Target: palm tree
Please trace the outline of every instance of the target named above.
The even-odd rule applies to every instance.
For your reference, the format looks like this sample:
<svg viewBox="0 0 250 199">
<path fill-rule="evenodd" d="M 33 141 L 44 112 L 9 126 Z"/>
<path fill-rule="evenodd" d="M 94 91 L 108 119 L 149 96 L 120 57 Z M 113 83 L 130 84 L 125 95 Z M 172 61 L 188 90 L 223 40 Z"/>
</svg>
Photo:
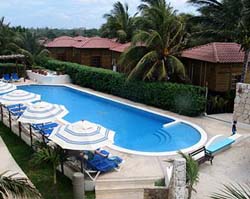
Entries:
<svg viewBox="0 0 250 199">
<path fill-rule="evenodd" d="M 20 49 L 19 44 L 21 40 L 20 39 L 19 34 L 18 34 L 15 32 L 9 27 L 10 23 L 5 23 L 5 19 L 3 16 L 0 20 L 0 54 L 10 54 L 14 53 Z"/>
<path fill-rule="evenodd" d="M 249 0 L 243 0 L 243 5 L 242 18 L 239 24 L 239 31 L 237 36 L 238 40 L 238 41 L 241 45 L 241 50 L 243 50 L 245 52 L 241 78 L 241 82 L 245 82 L 248 66 L 249 62 L 250 46 L 250 4 Z"/>
<path fill-rule="evenodd" d="M 20 177 L 14 177 L 18 174 L 17 173 L 9 175 L 5 175 L 9 172 L 7 171 L 6 171 L 0 174 L 0 199 L 8 198 L 12 196 L 14 198 L 30 198 L 34 199 L 41 198 L 41 196 L 40 194 L 35 187 L 30 184 L 26 178 Z"/>
<path fill-rule="evenodd" d="M 219 190 L 222 192 L 220 193 L 216 193 L 212 194 L 211 198 L 214 199 L 250 199 L 250 186 L 248 185 L 239 185 L 241 184 L 235 185 L 232 184 L 228 185 L 224 185 L 223 189 Z"/>
<path fill-rule="evenodd" d="M 104 16 L 107 20 L 107 22 L 101 27 L 102 36 L 112 38 L 116 38 L 119 42 L 123 43 L 131 41 L 132 36 L 135 29 L 134 20 L 135 22 L 135 16 L 130 16 L 128 12 L 129 9 L 128 4 L 125 3 L 124 6 L 121 2 L 117 1 L 113 6 L 113 8 L 109 14 L 105 14 Z"/>
<path fill-rule="evenodd" d="M 241 0 L 243 1 L 235 0 L 224 0 L 220 1 L 216 0 L 189 0 L 189 2 L 197 6 L 200 13 L 200 15 L 192 18 L 192 20 L 200 24 L 204 27 L 200 34 L 203 38 L 208 37 L 213 38 L 213 41 L 230 41 L 237 42 L 241 44 L 241 50 L 243 50 L 245 54 L 241 78 L 241 82 L 244 82 L 246 78 L 248 64 L 248 60 L 250 51 L 250 31 L 249 29 L 250 25 L 249 8 L 250 10 L 249 0 Z"/>
<path fill-rule="evenodd" d="M 31 65 L 35 63 L 39 63 L 40 60 L 48 57 L 50 53 L 50 52 L 41 45 L 38 41 L 39 38 L 37 37 L 36 33 L 33 33 L 27 30 L 21 34 L 21 44 L 22 50 L 20 50 L 21 53 L 25 55 L 28 59 L 29 64 Z"/>
<path fill-rule="evenodd" d="M 186 160 L 186 184 L 188 191 L 188 199 L 191 199 L 192 195 L 192 191 L 196 191 L 193 187 L 194 185 L 198 183 L 199 179 L 199 168 L 198 164 L 192 157 L 181 152 L 179 152 L 182 157 Z"/>
<path fill-rule="evenodd" d="M 138 7 L 142 14 L 139 21 L 142 25 L 142 30 L 140 30 L 133 36 L 131 47 L 125 52 L 121 56 L 119 63 L 122 67 L 124 72 L 129 73 L 128 80 L 135 79 L 157 81 L 165 81 L 169 79 L 174 79 L 175 75 L 179 77 L 183 77 L 185 73 L 184 67 L 180 60 L 174 55 L 177 55 L 180 48 L 183 43 L 184 27 L 176 15 L 174 10 L 170 6 L 166 4 L 165 0 L 143 0 L 144 3 Z"/>
<path fill-rule="evenodd" d="M 37 152 L 34 154 L 34 158 L 31 160 L 33 161 L 35 165 L 39 165 L 44 163 L 48 163 L 52 164 L 53 172 L 53 183 L 54 185 L 56 198 L 58 198 L 57 184 L 57 180 L 56 169 L 60 162 L 60 157 L 59 148 L 55 147 L 56 148 L 52 148 L 46 145 L 47 146 L 43 146 L 41 145 Z"/>
</svg>

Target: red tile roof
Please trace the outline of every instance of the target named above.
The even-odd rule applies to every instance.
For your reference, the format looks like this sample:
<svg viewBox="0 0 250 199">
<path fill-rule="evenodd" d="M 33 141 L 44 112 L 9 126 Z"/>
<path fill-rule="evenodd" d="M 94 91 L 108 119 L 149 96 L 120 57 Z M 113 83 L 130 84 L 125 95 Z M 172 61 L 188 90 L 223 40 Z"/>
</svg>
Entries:
<svg viewBox="0 0 250 199">
<path fill-rule="evenodd" d="M 122 44 L 117 46 L 113 48 L 110 49 L 113 51 L 122 53 L 123 52 L 129 47 L 130 47 L 131 43 L 130 42 L 128 43 Z"/>
<path fill-rule="evenodd" d="M 121 45 L 121 44 L 110 39 L 97 37 L 84 37 L 80 36 L 74 37 L 63 36 L 61 37 L 55 38 L 54 40 L 46 44 L 45 46 L 49 48 L 58 47 L 65 47 L 84 48 L 100 48 L 109 49 L 114 48 L 117 46 Z"/>
<path fill-rule="evenodd" d="M 244 59 L 244 52 L 240 51 L 240 45 L 236 43 L 224 42 L 212 42 L 214 43 L 209 43 L 205 45 L 198 46 L 193 48 L 187 49 L 182 52 L 181 56 L 187 58 L 204 61 L 216 63 L 242 63 Z"/>
</svg>

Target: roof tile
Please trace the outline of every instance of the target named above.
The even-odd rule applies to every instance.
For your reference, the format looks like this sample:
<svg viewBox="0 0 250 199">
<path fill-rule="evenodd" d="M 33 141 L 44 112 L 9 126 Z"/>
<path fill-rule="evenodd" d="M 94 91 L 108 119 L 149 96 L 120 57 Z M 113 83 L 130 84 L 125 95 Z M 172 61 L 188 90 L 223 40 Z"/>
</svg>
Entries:
<svg viewBox="0 0 250 199">
<path fill-rule="evenodd" d="M 212 42 L 214 43 L 210 43 L 192 48 L 184 50 L 181 55 L 182 57 L 194 59 L 204 61 L 216 63 L 242 63 L 244 59 L 244 52 L 239 49 L 241 48 L 240 44 L 229 42 Z"/>
</svg>

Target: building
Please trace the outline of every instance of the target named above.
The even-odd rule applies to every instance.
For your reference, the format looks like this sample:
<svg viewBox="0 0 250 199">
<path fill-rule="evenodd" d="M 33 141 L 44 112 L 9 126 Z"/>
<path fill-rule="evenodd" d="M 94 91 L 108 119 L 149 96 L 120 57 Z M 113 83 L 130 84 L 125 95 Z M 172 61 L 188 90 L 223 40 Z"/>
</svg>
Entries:
<svg viewBox="0 0 250 199">
<path fill-rule="evenodd" d="M 83 36 L 73 37 L 63 36 L 56 38 L 50 42 L 45 45 L 47 49 L 51 52 L 52 57 L 59 60 L 73 62 L 85 65 L 104 68 L 109 69 L 115 69 L 118 60 L 120 55 L 125 49 L 129 44 L 121 44 L 113 40 L 105 38 L 95 37 L 81 37 Z"/>
<path fill-rule="evenodd" d="M 182 60 L 186 68 L 187 74 L 194 85 L 204 86 L 208 86 L 209 90 L 219 92 L 225 92 L 236 88 L 236 84 L 240 79 L 243 67 L 244 53 L 240 49 L 240 45 L 236 43 L 220 42 L 215 42 L 204 45 L 199 46 L 185 50 L 181 53 Z M 250 72 L 248 68 L 246 82 L 250 82 Z"/>
</svg>

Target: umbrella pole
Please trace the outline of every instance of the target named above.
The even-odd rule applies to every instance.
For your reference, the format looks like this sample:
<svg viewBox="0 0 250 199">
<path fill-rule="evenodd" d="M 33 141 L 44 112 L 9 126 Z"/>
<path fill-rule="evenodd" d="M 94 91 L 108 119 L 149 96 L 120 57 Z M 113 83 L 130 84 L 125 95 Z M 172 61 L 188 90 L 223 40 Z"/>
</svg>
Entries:
<svg viewBox="0 0 250 199">
<path fill-rule="evenodd" d="M 32 128 L 31 123 L 29 127 L 30 127 L 30 144 L 32 148 L 33 137 L 32 139 Z"/>
<path fill-rule="evenodd" d="M 19 132 L 19 136 L 21 139 L 21 134 L 22 130 L 21 126 L 21 122 L 18 122 Z"/>
<path fill-rule="evenodd" d="M 1 112 L 1 119 L 3 123 L 3 109 L 2 104 L 0 104 Z"/>
<path fill-rule="evenodd" d="M 63 151 L 61 147 L 60 149 L 60 157 L 61 171 L 64 176 L 64 149 Z"/>
<path fill-rule="evenodd" d="M 11 112 L 9 110 L 9 127 L 12 132 L 11 121 Z"/>
</svg>

